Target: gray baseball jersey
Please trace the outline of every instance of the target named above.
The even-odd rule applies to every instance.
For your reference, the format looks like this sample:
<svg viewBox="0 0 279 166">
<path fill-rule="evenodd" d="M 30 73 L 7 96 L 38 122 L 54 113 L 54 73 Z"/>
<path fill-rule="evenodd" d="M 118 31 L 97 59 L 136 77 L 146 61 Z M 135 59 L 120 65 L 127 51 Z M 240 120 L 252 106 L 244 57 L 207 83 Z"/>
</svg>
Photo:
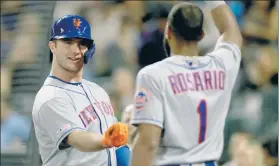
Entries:
<svg viewBox="0 0 279 166">
<path fill-rule="evenodd" d="M 155 63 L 144 68 L 138 73 L 135 98 L 135 109 L 132 115 L 131 123 L 135 125 L 146 123 L 155 125 L 163 129 L 161 140 L 154 163 L 156 165 L 193 163 L 216 160 L 220 158 L 223 148 L 223 133 L 225 121 L 230 103 L 232 90 L 238 73 L 241 59 L 241 54 L 239 49 L 235 44 L 224 42 L 218 44 L 213 52 L 201 57 L 172 56 L 162 61 Z"/>
<path fill-rule="evenodd" d="M 42 87 L 37 94 L 34 103 L 32 115 L 37 139 L 39 144 L 39 150 L 43 162 L 43 166 L 109 166 L 116 166 L 116 161 L 115 148 L 107 149 L 95 152 L 82 152 L 68 145 L 63 141 L 72 131 L 77 130 L 99 133 L 104 133 L 107 128 L 117 121 L 113 112 L 109 97 L 105 91 L 98 85 L 85 80 L 80 83 L 67 83 L 54 76 L 49 76 Z"/>
</svg>

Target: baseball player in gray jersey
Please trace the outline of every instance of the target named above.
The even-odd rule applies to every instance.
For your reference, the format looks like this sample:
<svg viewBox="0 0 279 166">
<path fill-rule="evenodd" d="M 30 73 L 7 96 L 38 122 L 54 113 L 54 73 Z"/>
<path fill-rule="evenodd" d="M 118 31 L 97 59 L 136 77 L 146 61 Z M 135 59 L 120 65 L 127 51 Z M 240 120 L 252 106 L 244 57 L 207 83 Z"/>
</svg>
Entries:
<svg viewBox="0 0 279 166">
<path fill-rule="evenodd" d="M 88 63 L 94 54 L 95 46 L 94 42 L 91 38 L 91 29 L 89 24 L 84 18 L 77 15 L 67 15 L 57 20 L 54 24 L 51 30 L 51 38 L 49 43 L 49 47 L 53 55 L 52 69 L 49 77 L 45 80 L 44 84 L 37 94 L 34 103 L 32 114 L 36 135 L 39 145 L 39 151 L 43 162 L 43 166 L 117 166 L 116 155 L 116 148 L 126 144 L 128 135 L 128 126 L 122 123 L 118 123 L 115 117 L 108 95 L 101 87 L 94 83 L 82 79 L 83 65 Z"/>
<path fill-rule="evenodd" d="M 242 45 L 242 38 L 238 26 L 232 13 L 224 1 L 206 1 L 207 4 L 210 9 L 215 24 L 221 35 L 217 43 L 214 51 L 202 57 L 198 57 L 198 50 L 197 43 L 204 37 L 203 24 L 203 12 L 197 5 L 190 3 L 182 3 L 174 6 L 169 15 L 165 31 L 165 40 L 166 48 L 169 48 L 170 57 L 141 69 L 137 76 L 137 91 L 135 97 L 135 110 L 132 114 L 131 124 L 138 126 L 138 135 L 133 151 L 132 162 L 132 166 L 149 166 L 154 165 L 161 166 L 165 165 L 172 166 L 215 166 L 221 155 L 223 148 L 223 133 L 225 121 L 230 103 L 232 90 L 238 73 L 241 60 L 241 56 L 240 49 Z"/>
</svg>

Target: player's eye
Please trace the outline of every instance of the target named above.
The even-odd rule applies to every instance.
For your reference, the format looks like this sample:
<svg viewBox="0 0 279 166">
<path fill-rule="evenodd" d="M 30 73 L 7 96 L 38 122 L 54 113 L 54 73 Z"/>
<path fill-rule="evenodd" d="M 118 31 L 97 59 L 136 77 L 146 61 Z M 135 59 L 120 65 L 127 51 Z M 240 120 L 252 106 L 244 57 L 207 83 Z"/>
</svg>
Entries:
<svg viewBox="0 0 279 166">
<path fill-rule="evenodd" d="M 86 40 L 81 40 L 80 43 L 81 46 L 89 47 L 90 45 L 90 43 Z"/>
<path fill-rule="evenodd" d="M 63 39 L 62 41 L 66 44 L 70 45 L 74 43 L 73 40 L 69 39 Z"/>
<path fill-rule="evenodd" d="M 69 44 L 73 44 L 73 41 L 65 41 L 65 43 L 71 45 Z"/>
<path fill-rule="evenodd" d="M 85 42 L 80 42 L 80 45 L 83 46 L 87 46 Z"/>
</svg>

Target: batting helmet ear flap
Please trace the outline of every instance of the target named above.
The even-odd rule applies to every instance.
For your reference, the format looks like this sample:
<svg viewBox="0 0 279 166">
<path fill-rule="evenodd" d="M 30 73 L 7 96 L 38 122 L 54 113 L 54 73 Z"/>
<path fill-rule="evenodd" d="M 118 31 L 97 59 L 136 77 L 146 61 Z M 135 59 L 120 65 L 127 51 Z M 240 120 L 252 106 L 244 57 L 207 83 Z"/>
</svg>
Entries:
<svg viewBox="0 0 279 166">
<path fill-rule="evenodd" d="M 92 58 L 95 52 L 96 47 L 94 41 L 92 44 L 86 52 L 85 51 L 84 58 L 84 64 L 87 64 Z"/>
</svg>

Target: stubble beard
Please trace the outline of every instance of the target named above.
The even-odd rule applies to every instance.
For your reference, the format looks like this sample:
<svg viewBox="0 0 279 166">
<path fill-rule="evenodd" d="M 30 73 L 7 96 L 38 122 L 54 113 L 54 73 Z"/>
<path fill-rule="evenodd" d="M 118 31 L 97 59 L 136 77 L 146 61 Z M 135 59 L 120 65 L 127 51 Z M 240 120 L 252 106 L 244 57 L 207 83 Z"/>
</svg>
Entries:
<svg viewBox="0 0 279 166">
<path fill-rule="evenodd" d="M 72 66 L 70 65 L 66 66 L 68 65 L 59 64 L 59 65 L 62 69 L 68 73 L 74 73 L 72 74 L 76 73 L 75 74 L 81 71 L 81 70 L 83 66 L 84 65 L 78 66 Z"/>
</svg>

